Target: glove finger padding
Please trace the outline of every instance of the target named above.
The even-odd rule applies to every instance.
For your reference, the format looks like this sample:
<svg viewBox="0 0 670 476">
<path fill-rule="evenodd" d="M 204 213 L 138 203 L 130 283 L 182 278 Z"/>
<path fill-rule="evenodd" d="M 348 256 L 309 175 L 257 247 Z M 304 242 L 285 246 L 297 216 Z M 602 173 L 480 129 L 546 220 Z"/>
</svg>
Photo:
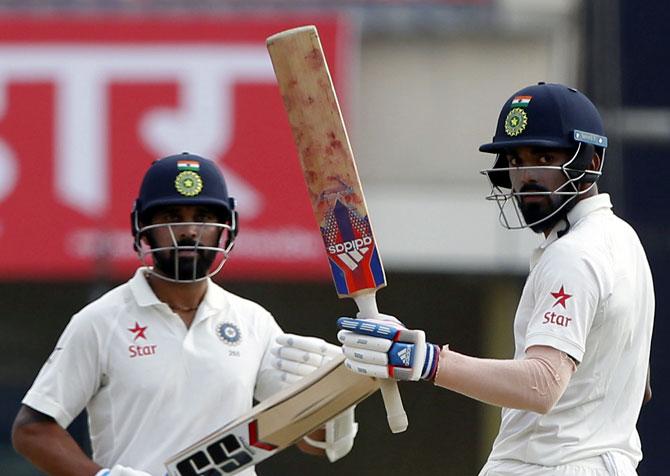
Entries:
<svg viewBox="0 0 670 476">
<path fill-rule="evenodd" d="M 317 368 L 321 366 L 333 358 L 330 356 L 317 354 L 300 349 L 288 347 L 277 347 L 270 350 L 272 354 L 280 359 L 305 364 Z"/>
<path fill-rule="evenodd" d="M 370 364 L 350 359 L 345 359 L 344 363 L 346 367 L 355 372 L 364 375 L 377 378 L 390 378 L 388 367 L 387 365 L 380 365 Z"/>
<path fill-rule="evenodd" d="M 294 348 L 315 354 L 332 357 L 341 354 L 338 346 L 331 344 L 319 338 L 313 337 L 308 337 L 291 334 L 282 334 L 276 338 L 276 341 L 281 347 Z"/>
<path fill-rule="evenodd" d="M 337 333 L 338 341 L 341 343 L 347 348 L 361 348 L 374 351 L 387 352 L 390 348 L 392 344 L 392 341 L 385 338 L 373 337 L 356 333 L 356 332 L 346 330 L 342 330 Z"/>
<path fill-rule="evenodd" d="M 281 359 L 277 359 L 273 361 L 273 366 L 277 369 L 282 371 L 288 373 L 301 377 L 307 376 L 318 368 L 314 366 L 288 360 Z"/>
<path fill-rule="evenodd" d="M 272 364 L 274 368 L 282 371 L 279 377 L 279 381 L 292 383 L 311 373 L 329 361 L 334 357 L 341 354 L 341 349 L 337 346 L 329 343 L 320 338 L 299 336 L 291 334 L 284 334 L 276 337 L 276 343 L 280 345 L 271 349 L 271 354 L 278 358 L 273 360 Z"/>
<path fill-rule="evenodd" d="M 388 365 L 388 353 L 361 348 L 344 346 L 343 349 L 344 355 L 350 360 L 354 360 L 368 364 L 379 365 Z"/>
</svg>

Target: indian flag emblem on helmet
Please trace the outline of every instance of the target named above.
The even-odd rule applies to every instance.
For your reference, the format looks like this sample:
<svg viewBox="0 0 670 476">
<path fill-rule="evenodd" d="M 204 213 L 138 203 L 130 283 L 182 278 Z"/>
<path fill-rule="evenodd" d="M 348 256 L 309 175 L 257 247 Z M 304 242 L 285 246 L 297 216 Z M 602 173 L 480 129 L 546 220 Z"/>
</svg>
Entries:
<svg viewBox="0 0 670 476">
<path fill-rule="evenodd" d="M 524 108 L 529 105 L 530 102 L 532 98 L 532 96 L 518 96 L 514 97 L 511 103 L 511 107 L 514 108 L 518 107 L 523 108 Z"/>
<path fill-rule="evenodd" d="M 177 166 L 178 170 L 182 171 L 189 170 L 194 171 L 198 171 L 200 167 L 200 163 L 194 160 L 180 160 L 177 162 Z"/>
<path fill-rule="evenodd" d="M 508 136 L 516 136 L 522 133 L 525 129 L 527 125 L 528 119 L 527 114 L 524 109 L 518 107 L 514 107 L 508 114 L 505 120 L 504 127 L 506 132 Z"/>
<path fill-rule="evenodd" d="M 175 180 L 175 187 L 178 192 L 183 195 L 189 197 L 197 196 L 202 191 L 203 185 L 202 178 L 196 172 L 189 170 L 185 170 L 178 174 Z"/>
</svg>

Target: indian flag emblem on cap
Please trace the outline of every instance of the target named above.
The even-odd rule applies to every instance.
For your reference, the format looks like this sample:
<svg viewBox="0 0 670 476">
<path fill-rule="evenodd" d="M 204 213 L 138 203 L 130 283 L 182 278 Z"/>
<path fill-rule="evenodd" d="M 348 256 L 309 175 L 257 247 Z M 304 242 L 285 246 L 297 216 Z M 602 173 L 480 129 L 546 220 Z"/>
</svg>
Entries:
<svg viewBox="0 0 670 476">
<path fill-rule="evenodd" d="M 513 108 L 518 107 L 523 108 L 527 107 L 530 102 L 532 98 L 532 96 L 517 96 L 515 97 L 514 97 L 511 103 L 511 107 Z"/>
<path fill-rule="evenodd" d="M 200 167 L 200 166 L 199 162 L 192 160 L 180 160 L 177 162 L 177 166 L 178 170 L 183 171 L 189 170 L 192 171 L 198 171 Z"/>
</svg>

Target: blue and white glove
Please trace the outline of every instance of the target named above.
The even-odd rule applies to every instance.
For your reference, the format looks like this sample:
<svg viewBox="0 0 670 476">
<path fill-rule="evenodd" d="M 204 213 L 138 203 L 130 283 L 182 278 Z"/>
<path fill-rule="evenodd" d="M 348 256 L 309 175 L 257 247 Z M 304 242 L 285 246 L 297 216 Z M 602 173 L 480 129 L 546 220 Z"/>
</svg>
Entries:
<svg viewBox="0 0 670 476">
<path fill-rule="evenodd" d="M 343 329 L 338 332 L 338 339 L 342 346 L 346 358 L 345 365 L 354 372 L 379 378 L 392 378 L 398 380 L 410 380 L 415 381 L 420 379 L 433 380 L 437 371 L 440 351 L 440 346 L 425 342 L 425 333 L 420 330 L 407 330 L 399 323 L 367 319 L 357 319 L 342 317 L 337 320 L 338 328 Z"/>
<path fill-rule="evenodd" d="M 143 471 L 136 470 L 131 468 L 120 465 L 116 465 L 109 469 L 105 468 L 100 470 L 95 476 L 151 476 L 150 474 Z"/>
</svg>

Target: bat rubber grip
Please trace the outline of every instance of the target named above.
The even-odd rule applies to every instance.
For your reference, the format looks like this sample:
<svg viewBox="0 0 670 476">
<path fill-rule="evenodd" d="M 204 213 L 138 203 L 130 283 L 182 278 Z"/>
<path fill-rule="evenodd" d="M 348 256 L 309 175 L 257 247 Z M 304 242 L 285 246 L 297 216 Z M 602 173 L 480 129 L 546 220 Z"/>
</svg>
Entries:
<svg viewBox="0 0 670 476">
<path fill-rule="evenodd" d="M 392 433 L 399 433 L 405 431 L 408 426 L 408 419 L 404 409 L 396 381 L 388 379 L 381 380 L 381 391 L 387 415 L 388 423 Z"/>
</svg>

